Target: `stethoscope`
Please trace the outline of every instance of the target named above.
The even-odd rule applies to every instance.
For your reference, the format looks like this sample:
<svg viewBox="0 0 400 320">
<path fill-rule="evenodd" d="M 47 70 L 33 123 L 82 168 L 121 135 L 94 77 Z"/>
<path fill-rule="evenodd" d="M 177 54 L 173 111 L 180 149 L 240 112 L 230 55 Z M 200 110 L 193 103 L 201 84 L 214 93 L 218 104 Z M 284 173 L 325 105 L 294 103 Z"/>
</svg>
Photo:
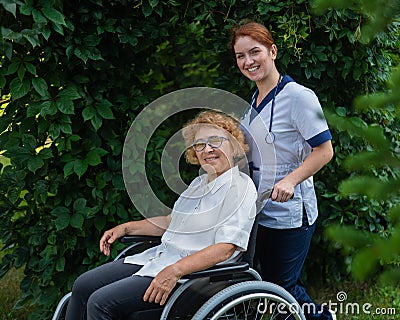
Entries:
<svg viewBox="0 0 400 320">
<path fill-rule="evenodd" d="M 275 88 L 271 106 L 270 114 L 269 129 L 267 134 L 265 137 L 265 141 L 267 144 L 271 144 L 275 142 L 276 137 L 274 133 L 272 131 L 273 116 L 274 112 L 275 100 L 277 93 L 278 87 L 281 82 L 283 78 L 284 77 L 280 74 L 277 84 Z M 254 104 L 255 100 L 255 96 L 254 95 L 250 106 L 251 108 Z"/>
</svg>

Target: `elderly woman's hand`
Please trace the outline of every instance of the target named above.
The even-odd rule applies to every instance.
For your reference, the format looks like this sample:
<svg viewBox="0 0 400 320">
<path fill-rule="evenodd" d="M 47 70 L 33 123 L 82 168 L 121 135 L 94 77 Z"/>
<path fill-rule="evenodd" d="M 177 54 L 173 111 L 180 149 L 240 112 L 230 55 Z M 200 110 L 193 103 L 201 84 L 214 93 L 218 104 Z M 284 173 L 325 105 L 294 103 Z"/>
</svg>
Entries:
<svg viewBox="0 0 400 320">
<path fill-rule="evenodd" d="M 112 243 L 119 238 L 125 235 L 126 233 L 126 229 L 124 225 L 124 224 L 115 227 L 109 230 L 105 231 L 101 239 L 100 240 L 100 251 L 104 253 L 107 256 L 111 255 L 110 254 L 110 248 Z"/>
<path fill-rule="evenodd" d="M 182 275 L 175 264 L 168 266 L 158 273 L 149 286 L 144 295 L 143 300 L 148 302 L 155 303 L 162 305 L 164 305 L 169 295 Z"/>
</svg>

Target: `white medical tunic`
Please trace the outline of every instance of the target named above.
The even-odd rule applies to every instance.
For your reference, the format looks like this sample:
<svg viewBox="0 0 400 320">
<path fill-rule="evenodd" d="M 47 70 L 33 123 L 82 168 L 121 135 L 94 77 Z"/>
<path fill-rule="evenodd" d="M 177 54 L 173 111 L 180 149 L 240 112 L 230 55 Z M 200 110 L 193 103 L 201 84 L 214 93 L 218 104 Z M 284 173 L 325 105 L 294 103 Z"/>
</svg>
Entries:
<svg viewBox="0 0 400 320">
<path fill-rule="evenodd" d="M 293 81 L 289 76 L 285 76 L 278 85 L 276 93 L 274 88 L 258 107 L 254 105 L 257 99 L 258 91 L 254 94 L 251 105 L 243 117 L 241 123 L 251 150 L 249 158 L 253 165 L 253 179 L 258 189 L 259 196 L 271 189 L 275 184 L 301 165 L 307 156 L 311 153 L 313 148 L 331 139 L 331 135 L 318 99 L 313 91 Z M 278 229 L 298 228 L 302 225 L 303 206 L 305 209 L 309 224 L 313 224 L 318 216 L 317 201 L 312 176 L 295 187 L 294 197 L 285 203 L 275 202 L 270 199 L 265 200 L 262 206 L 262 214 L 260 220 L 260 224 L 267 227 Z M 267 143 L 267 138 L 270 134 L 270 126 L 275 138 L 273 143 Z M 271 108 L 275 95 L 275 100 L 272 118 L 271 122 Z"/>
<path fill-rule="evenodd" d="M 125 258 L 124 262 L 143 266 L 135 275 L 155 277 L 161 270 L 184 257 L 188 256 L 216 243 L 231 243 L 237 246 L 239 251 L 246 250 L 251 230 L 256 214 L 256 206 L 257 192 L 254 184 L 250 177 L 238 170 L 237 165 L 209 183 L 206 173 L 195 179 L 176 201 L 171 214 L 171 221 L 169 227 L 162 236 L 160 245 L 149 249 L 141 253 Z"/>
</svg>

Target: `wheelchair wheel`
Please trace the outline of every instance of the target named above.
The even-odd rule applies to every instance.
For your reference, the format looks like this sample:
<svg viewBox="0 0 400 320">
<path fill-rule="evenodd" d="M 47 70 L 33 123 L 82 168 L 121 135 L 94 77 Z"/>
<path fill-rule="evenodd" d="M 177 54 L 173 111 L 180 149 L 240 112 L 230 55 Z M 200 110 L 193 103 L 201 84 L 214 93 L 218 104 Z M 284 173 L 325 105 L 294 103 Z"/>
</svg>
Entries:
<svg viewBox="0 0 400 320">
<path fill-rule="evenodd" d="M 260 281 L 246 281 L 228 287 L 213 296 L 197 311 L 191 320 L 246 320 L 250 320 L 287 319 L 306 320 L 299 305 L 293 297 L 286 290 L 279 286 L 272 283 Z"/>
</svg>

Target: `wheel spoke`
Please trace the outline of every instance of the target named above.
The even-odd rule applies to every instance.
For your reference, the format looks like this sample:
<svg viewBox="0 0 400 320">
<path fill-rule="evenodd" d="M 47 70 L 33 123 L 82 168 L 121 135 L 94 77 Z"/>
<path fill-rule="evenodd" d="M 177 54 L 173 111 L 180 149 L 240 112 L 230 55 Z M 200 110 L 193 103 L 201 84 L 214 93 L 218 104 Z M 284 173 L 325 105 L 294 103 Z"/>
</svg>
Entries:
<svg viewBox="0 0 400 320">
<path fill-rule="evenodd" d="M 292 309 L 293 305 L 298 305 L 294 298 L 281 288 L 273 284 L 263 283 L 255 281 L 250 281 L 245 283 L 239 283 L 223 290 L 208 300 L 208 302 L 198 311 L 193 319 L 200 320 L 206 319 L 209 320 L 292 320 L 300 320 L 305 319 L 301 312 L 298 308 Z"/>
</svg>

